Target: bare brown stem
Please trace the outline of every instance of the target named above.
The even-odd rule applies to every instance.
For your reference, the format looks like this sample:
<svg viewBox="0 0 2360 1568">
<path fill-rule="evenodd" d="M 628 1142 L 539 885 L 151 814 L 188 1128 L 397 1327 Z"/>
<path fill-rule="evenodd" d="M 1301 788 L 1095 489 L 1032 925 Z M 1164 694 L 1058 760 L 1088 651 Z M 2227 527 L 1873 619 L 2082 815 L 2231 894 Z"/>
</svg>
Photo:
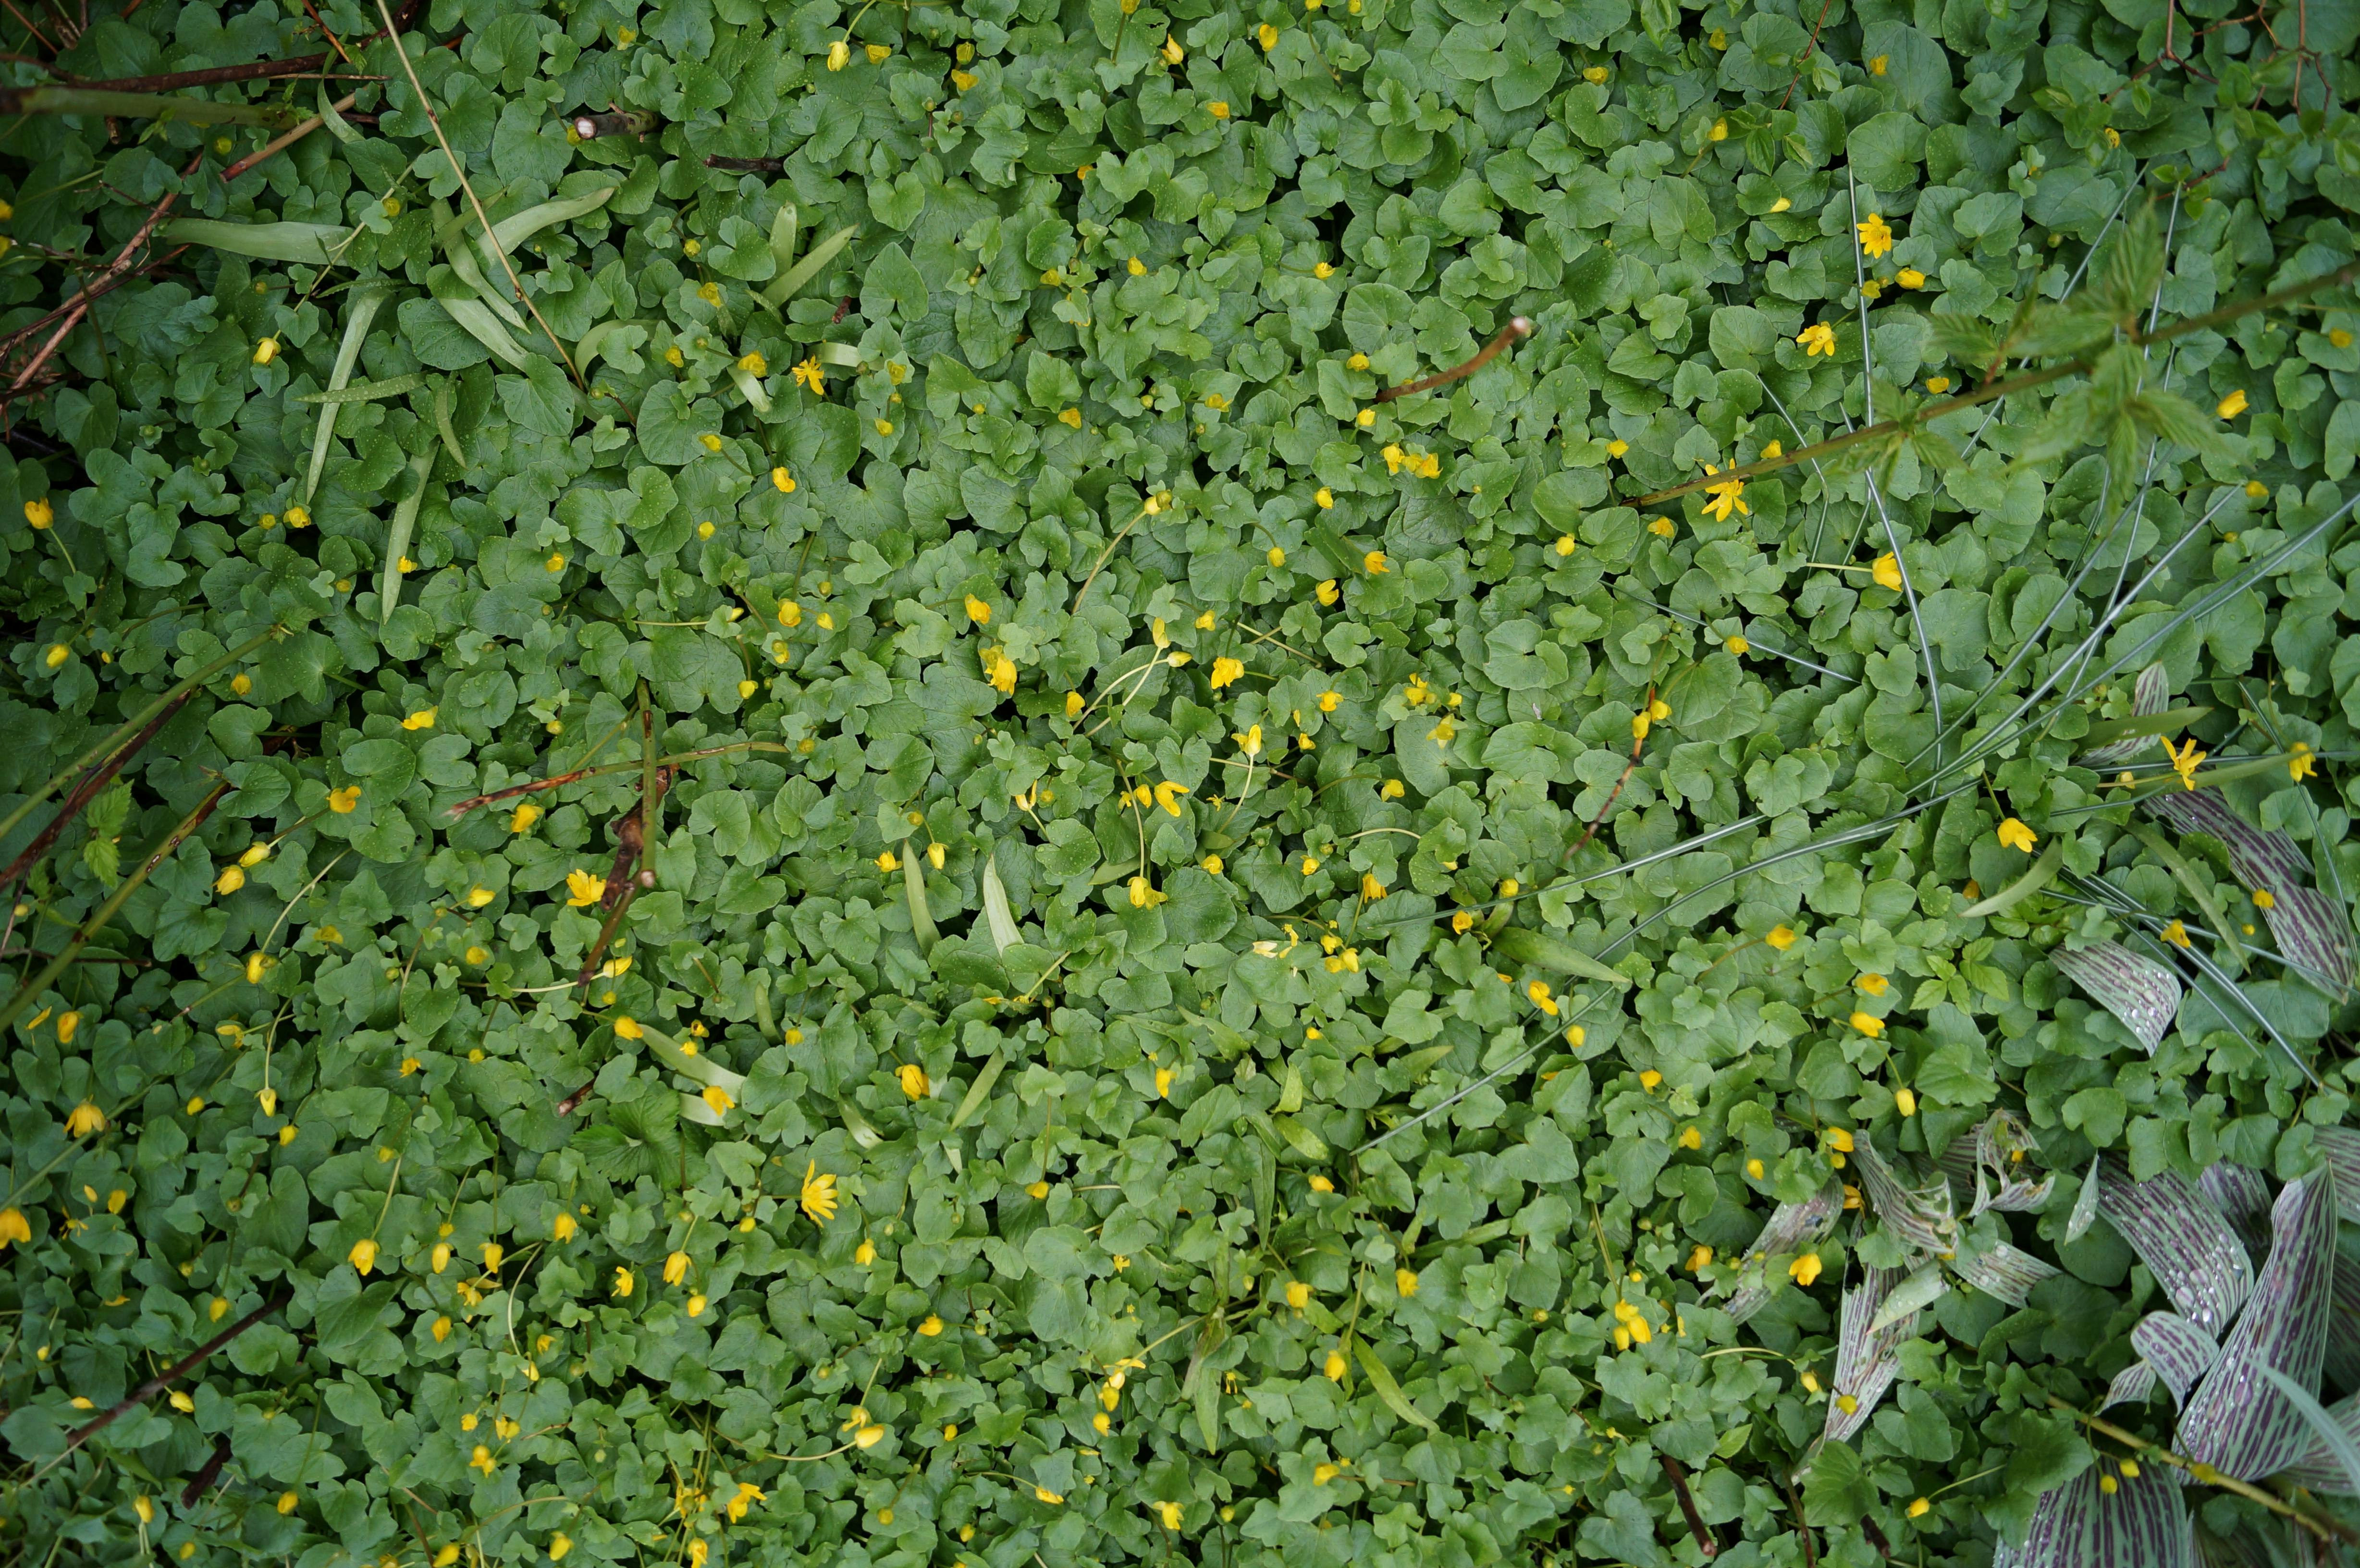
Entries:
<svg viewBox="0 0 2360 1568">
<path fill-rule="evenodd" d="M 4 892 L 47 853 L 71 821 L 156 735 L 175 715 L 193 692 L 192 688 L 178 694 L 131 739 L 87 774 L 61 803 L 57 814 L 36 836 L 21 854 L 0 875 L 0 892 Z"/>
<path fill-rule="evenodd" d="M 69 1435 L 63 1449 L 35 1474 L 34 1479 L 50 1470 L 95 1434 L 196 1368 L 215 1353 L 286 1304 L 290 1297 L 282 1290 L 258 1308 L 237 1321 L 175 1366 L 142 1383 L 121 1401 Z"/>
<path fill-rule="evenodd" d="M 1487 344 L 1473 356 L 1459 365 L 1415 382 L 1380 391 L 1373 401 L 1382 403 L 1420 393 L 1462 379 L 1474 374 L 1500 354 L 1511 343 L 1530 335 L 1535 327 L 1528 318 L 1516 316 Z"/>
</svg>

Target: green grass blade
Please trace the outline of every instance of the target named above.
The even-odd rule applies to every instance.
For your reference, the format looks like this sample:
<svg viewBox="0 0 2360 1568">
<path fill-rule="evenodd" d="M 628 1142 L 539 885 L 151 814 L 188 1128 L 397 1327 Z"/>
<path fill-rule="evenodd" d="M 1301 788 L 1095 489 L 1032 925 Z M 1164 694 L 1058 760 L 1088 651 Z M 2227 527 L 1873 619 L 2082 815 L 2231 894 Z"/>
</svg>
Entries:
<svg viewBox="0 0 2360 1568">
<path fill-rule="evenodd" d="M 326 390 L 332 394 L 347 387 L 374 316 L 390 296 L 389 287 L 363 287 L 354 289 L 346 322 Z M 323 405 L 315 433 L 310 464 L 301 494 L 306 504 L 313 497 L 324 466 L 337 415 L 335 404 Z"/>
</svg>

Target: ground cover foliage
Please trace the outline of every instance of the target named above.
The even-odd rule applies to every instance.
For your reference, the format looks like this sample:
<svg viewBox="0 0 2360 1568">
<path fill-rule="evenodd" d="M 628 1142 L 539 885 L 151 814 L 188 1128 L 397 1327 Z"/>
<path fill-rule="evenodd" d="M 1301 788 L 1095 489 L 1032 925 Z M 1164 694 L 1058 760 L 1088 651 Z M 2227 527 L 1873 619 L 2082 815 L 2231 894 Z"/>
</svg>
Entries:
<svg viewBox="0 0 2360 1568">
<path fill-rule="evenodd" d="M 2354 7 L 2348 0 L 1681 5 L 1619 0 L 547 4 L 235 10 L 156 0 L 119 16 L 11 8 L 4 176 L 10 459 L 0 466 L 9 888 L 5 1198 L 0 1198 L 0 1561 L 48 1563 L 2309 1563 L 2347 1559 L 2360 1473 L 2360 1140 L 2351 1122 L 2355 390 Z M 317 53 L 309 75 L 128 82 Z M 1497 344 L 1471 376 L 1382 397 Z"/>
</svg>

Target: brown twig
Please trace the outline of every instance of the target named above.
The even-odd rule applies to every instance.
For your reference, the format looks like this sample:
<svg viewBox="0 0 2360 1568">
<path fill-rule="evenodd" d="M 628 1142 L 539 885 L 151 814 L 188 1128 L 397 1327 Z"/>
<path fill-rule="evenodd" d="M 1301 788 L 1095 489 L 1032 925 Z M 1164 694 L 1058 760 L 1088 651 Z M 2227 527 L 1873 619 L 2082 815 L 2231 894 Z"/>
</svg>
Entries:
<svg viewBox="0 0 2360 1568">
<path fill-rule="evenodd" d="M 320 128 L 324 123 L 324 116 L 315 115 L 303 121 L 222 171 L 221 180 L 226 184 Z M 340 114 L 354 106 L 357 94 L 347 94 L 332 106 Z"/>
<path fill-rule="evenodd" d="M 4 892 L 47 853 L 71 821 L 156 735 L 183 706 L 195 689 L 191 688 L 176 698 L 123 746 L 88 773 L 60 804 L 58 812 L 10 865 L 0 872 L 0 892 Z"/>
<path fill-rule="evenodd" d="M 92 300 L 131 267 L 131 257 L 142 247 L 176 202 L 180 192 L 166 192 L 96 281 L 80 290 L 53 333 L 15 378 L 11 390 L 24 389 L 87 312 Z M 202 152 L 181 171 L 183 180 L 198 167 Z"/>
<path fill-rule="evenodd" d="M 1814 51 L 1830 5 L 1830 0 L 1822 0 L 1822 6 L 1804 51 L 1797 59 L 1796 71 L 1778 106 L 1780 111 L 1785 110 L 1791 98 L 1794 89 L 1798 83 L 1805 66 Z"/>
<path fill-rule="evenodd" d="M 1791 1513 L 1796 1520 L 1796 1529 L 1801 1539 L 1806 1568 L 1817 1568 L 1817 1556 L 1813 1535 L 1789 1477 L 1784 1484 Z"/>
<path fill-rule="evenodd" d="M 1618 798 L 1639 762 L 1644 746 L 1644 737 L 1634 734 L 1631 757 L 1607 800 L 1590 822 L 1581 836 L 1562 859 L 1571 861 L 1590 842 Z M 1652 709 L 1655 696 L 1655 688 L 1652 682 L 1647 691 L 1646 708 Z"/>
<path fill-rule="evenodd" d="M 199 1498 L 218 1478 L 231 1456 L 231 1443 L 227 1435 L 217 1435 L 212 1454 L 203 1465 L 193 1474 L 181 1493 L 180 1505 L 183 1510 L 193 1507 Z"/>
<path fill-rule="evenodd" d="M 147 76 L 78 82 L 77 86 L 128 92 L 160 93 L 226 82 L 299 76 L 320 70 L 328 58 L 325 53 L 286 60 L 257 61 L 242 64 Z"/>
<path fill-rule="evenodd" d="M 2002 381 L 1989 381 L 1974 390 L 1921 407 L 1903 419 L 1888 419 L 1805 447 L 1628 500 L 1625 505 L 1641 508 L 1714 486 L 1740 482 L 1800 463 L 1811 462 L 1865 441 L 1879 441 L 1919 427 L 1944 415 L 2091 370 L 2091 362 L 2077 359 L 2067 364 Z M 2260 296 L 2235 302 L 2148 334 L 2134 328 L 2124 331 L 2121 340 L 2136 347 L 2161 343 L 2360 278 L 2360 262 L 2353 262 L 2331 273 Z"/>
<path fill-rule="evenodd" d="M 717 156 L 706 156 L 703 162 L 710 169 L 731 171 L 775 173 L 783 171 L 784 159 L 777 158 L 732 158 Z"/>
<path fill-rule="evenodd" d="M 143 967 L 153 967 L 152 961 L 122 955 L 84 953 L 77 955 L 71 961 L 75 963 L 117 964 Z M 0 949 L 0 960 L 32 957 L 49 958 L 54 955 L 29 948 L 20 949 Z"/>
<path fill-rule="evenodd" d="M 1889 1561 L 1892 1556 L 1892 1548 L 1889 1541 L 1874 1519 L 1864 1516 L 1861 1521 L 1862 1530 L 1879 1553 Z"/>
<path fill-rule="evenodd" d="M 1717 1556 L 1718 1543 L 1708 1529 L 1688 1486 L 1683 1468 L 1674 1457 L 1663 1453 L 1658 1458 L 1669 1480 L 1684 1517 L 1701 1552 L 1708 1558 Z"/>
<path fill-rule="evenodd" d="M 585 991 L 595 977 L 609 947 L 639 888 L 639 883 L 635 879 L 624 884 L 619 896 L 607 914 L 599 932 L 576 977 L 575 986 Z"/>
<path fill-rule="evenodd" d="M 1471 376 L 1501 353 L 1511 343 L 1530 335 L 1535 329 L 1530 319 L 1516 315 L 1476 354 L 1459 365 L 1420 380 L 1378 392 L 1373 401 L 1382 403 L 1417 394 Z"/>
<path fill-rule="evenodd" d="M 177 1365 L 142 1383 L 124 1399 L 69 1435 L 63 1448 L 35 1474 L 36 1480 L 98 1432 L 199 1367 L 213 1355 L 287 1303 L 290 1297 L 282 1290 L 257 1309 L 228 1327 Z"/>
<path fill-rule="evenodd" d="M 569 1116 L 595 1090 L 595 1082 L 585 1083 L 559 1102 L 555 1108 L 555 1113 L 559 1117 Z"/>
<path fill-rule="evenodd" d="M 642 762 L 634 761 L 578 768 L 552 778 L 530 781 L 464 800 L 446 809 L 453 820 L 483 807 L 508 799 L 563 787 L 592 778 L 642 768 Z M 747 750 L 785 753 L 792 748 L 780 742 L 738 742 L 659 758 L 658 767 L 669 769 L 684 763 Z"/>
</svg>

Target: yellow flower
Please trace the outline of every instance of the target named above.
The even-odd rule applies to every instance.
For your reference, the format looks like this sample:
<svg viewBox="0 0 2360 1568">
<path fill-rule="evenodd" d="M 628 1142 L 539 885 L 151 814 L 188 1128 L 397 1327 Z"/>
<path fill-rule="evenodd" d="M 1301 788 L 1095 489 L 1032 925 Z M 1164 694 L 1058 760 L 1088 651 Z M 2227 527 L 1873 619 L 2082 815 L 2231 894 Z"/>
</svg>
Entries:
<svg viewBox="0 0 2360 1568">
<path fill-rule="evenodd" d="M 679 1284 L 685 1279 L 691 1260 L 684 1251 L 675 1250 L 668 1255 L 662 1269 L 662 1278 L 665 1284 L 674 1286 Z"/>
<path fill-rule="evenodd" d="M 930 1081 L 923 1066 L 913 1062 L 901 1064 L 897 1070 L 896 1075 L 902 1090 L 907 1097 L 912 1100 L 923 1099 L 930 1091 Z"/>
<path fill-rule="evenodd" d="M 1849 1020 L 1851 1026 L 1858 1031 L 1874 1039 L 1881 1037 L 1885 1026 L 1884 1020 L 1863 1011 L 1854 1010 Z"/>
<path fill-rule="evenodd" d="M 501 1269 L 505 1256 L 504 1247 L 499 1243 L 486 1241 L 480 1246 L 479 1252 L 485 1269 L 495 1274 Z"/>
<path fill-rule="evenodd" d="M 1896 280 L 1903 289 L 1914 290 L 1921 289 L 1927 280 L 1927 277 L 1923 272 L 1912 267 L 1904 267 L 1898 270 Z"/>
<path fill-rule="evenodd" d="M 1169 1098 L 1169 1091 L 1176 1076 L 1175 1070 L 1160 1066 L 1154 1073 L 1154 1088 L 1156 1099 Z"/>
<path fill-rule="evenodd" d="M 1307 855 L 1303 857 L 1300 868 L 1302 876 L 1308 877 L 1315 874 L 1318 868 L 1320 862 L 1317 856 Z"/>
<path fill-rule="evenodd" d="M 944 1322 L 938 1315 L 930 1314 L 917 1325 L 916 1332 L 923 1337 L 938 1337 L 944 1331 Z"/>
<path fill-rule="evenodd" d="M 831 71 L 840 71 L 849 63 L 851 56 L 848 43 L 840 39 L 830 45 L 826 58 L 826 67 Z"/>
<path fill-rule="evenodd" d="M 497 1465 L 486 1444 L 475 1444 L 468 1466 L 476 1469 L 488 1477 L 495 1472 Z"/>
<path fill-rule="evenodd" d="M 767 360 L 761 353 L 749 351 L 738 361 L 738 368 L 759 379 L 768 375 Z"/>
<path fill-rule="evenodd" d="M 358 1274 L 366 1276 L 372 1271 L 377 1258 L 379 1250 L 378 1243 L 372 1238 L 365 1238 L 355 1243 L 348 1254 L 348 1260 Z"/>
<path fill-rule="evenodd" d="M 401 727 L 407 731 L 432 728 L 436 723 L 437 710 L 434 706 L 411 712 L 402 722 Z"/>
<path fill-rule="evenodd" d="M 29 1243 L 32 1238 L 30 1225 L 21 1209 L 15 1206 L 0 1209 L 0 1250 L 14 1243 Z"/>
<path fill-rule="evenodd" d="M 570 1213 L 561 1211 L 557 1215 L 552 1227 L 553 1239 L 561 1243 L 570 1240 L 577 1232 L 578 1225 L 574 1215 Z"/>
<path fill-rule="evenodd" d="M 814 1222 L 823 1225 L 835 1215 L 838 1203 L 836 1175 L 817 1172 L 814 1161 L 807 1163 L 806 1175 L 801 1185 L 799 1206 L 803 1214 Z"/>
<path fill-rule="evenodd" d="M 1726 521 L 1733 511 L 1740 515 L 1750 515 L 1750 506 L 1742 499 L 1745 483 L 1742 480 L 1733 479 L 1709 486 L 1707 492 L 1711 498 L 1704 506 L 1704 511 L 1718 521 Z M 1710 476 L 1719 471 L 1709 464 L 1706 472 Z"/>
<path fill-rule="evenodd" d="M 1907 1506 L 1906 1510 L 1907 1517 L 1914 1519 L 1920 1518 L 1929 1511 L 1932 1506 L 1928 1498 L 1921 1496 L 1913 1499 Z"/>
<path fill-rule="evenodd" d="M 1152 908 L 1167 900 L 1168 896 L 1154 887 L 1150 878 L 1142 873 L 1130 877 L 1127 887 L 1128 897 L 1131 907 L 1142 909 Z"/>
<path fill-rule="evenodd" d="M 1633 714 L 1631 720 L 1631 729 L 1634 741 L 1644 741 L 1649 734 L 1653 721 L 1650 715 L 1644 710 Z"/>
<path fill-rule="evenodd" d="M 718 1084 L 705 1086 L 699 1095 L 708 1108 L 717 1116 L 725 1115 L 735 1106 L 736 1103 L 727 1091 Z"/>
<path fill-rule="evenodd" d="M 1895 1091 L 1896 1108 L 1905 1119 L 1916 1116 L 1918 1106 L 1917 1097 L 1911 1088 L 1902 1087 Z"/>
<path fill-rule="evenodd" d="M 1218 100 L 1208 103 L 1206 106 L 1209 114 L 1217 120 L 1225 120 L 1230 116 L 1230 107 L 1227 102 Z"/>
<path fill-rule="evenodd" d="M 1871 258 L 1882 257 L 1894 247 L 1895 236 L 1890 227 L 1879 213 L 1873 212 L 1865 219 L 1855 225 L 1861 249 Z"/>
<path fill-rule="evenodd" d="M 1360 889 L 1362 899 L 1369 902 L 1380 900 L 1389 896 L 1389 889 L 1376 878 L 1373 873 L 1364 873 Z"/>
<path fill-rule="evenodd" d="M 355 810 L 363 793 L 362 787 L 355 784 L 330 790 L 327 799 L 330 809 L 337 814 L 349 814 Z"/>
<path fill-rule="evenodd" d="M 1832 328 L 1825 323 L 1815 323 L 1807 327 L 1795 340 L 1797 344 L 1805 349 L 1807 356 L 1833 356 L 1836 352 L 1836 341 Z"/>
<path fill-rule="evenodd" d="M 1207 855 L 1201 863 L 1203 868 L 1210 875 L 1218 877 L 1223 873 L 1225 864 L 1221 856 L 1217 854 Z"/>
<path fill-rule="evenodd" d="M 1324 1360 L 1323 1374 L 1329 1381 L 1340 1383 L 1348 1371 L 1349 1364 L 1339 1349 L 1330 1349 Z"/>
<path fill-rule="evenodd" d="M 1764 938 L 1766 943 L 1776 951 L 1784 952 L 1792 948 L 1797 939 L 1797 933 L 1784 923 L 1773 928 Z"/>
<path fill-rule="evenodd" d="M 1167 64 L 1175 66 L 1181 64 L 1185 59 L 1185 51 L 1174 38 L 1168 35 L 1161 48 L 1160 52 Z"/>
<path fill-rule="evenodd" d="M 559 1531 L 552 1534 L 548 1546 L 548 1553 L 552 1562 L 560 1561 L 572 1550 L 573 1542 L 563 1531 Z"/>
<path fill-rule="evenodd" d="M 24 514 L 29 525 L 37 530 L 46 529 L 52 526 L 54 519 L 54 506 L 47 497 L 27 501 L 24 505 Z"/>
<path fill-rule="evenodd" d="M 2234 419 L 2248 408 L 2248 399 L 2244 388 L 2237 388 L 2221 399 L 2215 409 L 2220 419 Z"/>
<path fill-rule="evenodd" d="M 569 894 L 568 908 L 583 908 L 597 902 L 604 898 L 606 887 L 606 879 L 576 867 L 569 872 L 566 880 Z"/>
<path fill-rule="evenodd" d="M 1814 1252 L 1805 1254 L 1794 1259 L 1788 1266 L 1788 1274 L 1797 1283 L 1808 1287 L 1814 1283 L 1823 1272 L 1823 1265 L 1818 1254 Z"/>
<path fill-rule="evenodd" d="M 1929 394 L 1939 395 L 1947 392 L 1951 385 L 1950 378 L 1943 376 L 1929 376 L 1926 383 L 1926 389 Z"/>
<path fill-rule="evenodd" d="M 619 1298 L 629 1298 L 635 1290 L 635 1277 L 628 1268 L 618 1267 L 615 1269 L 611 1289 L 613 1294 Z"/>
<path fill-rule="evenodd" d="M 1903 588 L 1903 577 L 1896 556 L 1890 551 L 1876 558 L 1872 564 L 1871 572 L 1873 580 L 1878 586 L 1896 591 Z"/>
<path fill-rule="evenodd" d="M 1701 1146 L 1701 1135 L 1697 1127 L 1691 1126 L 1683 1129 L 1677 1141 L 1680 1148 L 1689 1150 L 1699 1149 Z"/>
<path fill-rule="evenodd" d="M 214 890 L 217 895 L 225 896 L 236 892 L 244 886 L 246 878 L 245 870 L 238 866 L 233 865 L 222 870 L 214 884 Z"/>
<path fill-rule="evenodd" d="M 1537 978 L 1529 982 L 1526 987 L 1528 997 L 1534 1005 L 1551 1017 L 1558 1016 L 1559 1007 L 1551 994 L 1551 988 L 1547 982 Z"/>
<path fill-rule="evenodd" d="M 1663 1076 L 1659 1071 L 1648 1069 L 1639 1073 L 1639 1082 L 1645 1092 L 1652 1094 L 1663 1081 Z"/>
<path fill-rule="evenodd" d="M 1218 691 L 1240 679 L 1245 671 L 1242 662 L 1233 657 L 1222 656 L 1215 659 L 1210 671 L 1209 681 L 1211 689 Z"/>
<path fill-rule="evenodd" d="M 2276 904 L 2275 896 L 2267 889 L 2263 888 L 2253 891 L 2252 902 L 2257 908 L 2267 911 L 2274 909 Z"/>
<path fill-rule="evenodd" d="M 1725 141 L 1729 135 L 1729 128 L 1726 118 L 1715 120 L 1708 134 L 1708 139 L 1712 142 Z"/>
<path fill-rule="evenodd" d="M 1394 1277 L 1397 1293 L 1403 1300 L 1415 1296 L 1418 1287 L 1418 1275 L 1408 1268 L 1398 1268 Z"/>
<path fill-rule="evenodd" d="M 1247 732 L 1236 734 L 1234 738 L 1246 757 L 1251 759 L 1258 757 L 1263 746 L 1263 739 L 1261 727 L 1258 724 L 1251 726 Z"/>
<path fill-rule="evenodd" d="M 2004 845 L 2029 854 L 2037 842 L 2037 833 L 2017 818 L 2011 816 L 2003 821 L 1997 830 L 1997 840 Z"/>
<path fill-rule="evenodd" d="M 1338 581 L 1333 579 L 1320 581 L 1315 587 L 1315 597 L 1323 607 L 1332 607 L 1338 602 L 1339 591 Z"/>
<path fill-rule="evenodd" d="M 1363 560 L 1364 570 L 1371 574 L 1385 574 L 1389 570 L 1389 563 L 1383 550 L 1371 550 L 1365 554 Z"/>
<path fill-rule="evenodd" d="M 2184 949 L 2191 947 L 2191 942 L 2182 921 L 2175 918 L 2159 932 L 2164 940 Z"/>
<path fill-rule="evenodd" d="M 108 1124 L 105 1115 L 94 1103 L 85 1100 L 79 1103 L 69 1114 L 66 1125 L 70 1137 L 78 1138 L 104 1129 Z M 66 1031 L 60 1029 L 60 1040 L 67 1038 Z"/>
<path fill-rule="evenodd" d="M 2200 749 L 2194 738 L 2191 737 L 2184 744 L 2184 747 L 2176 747 L 2169 739 L 2162 741 L 2174 770 L 2182 780 L 2185 790 L 2193 791 L 2197 787 L 2193 779 L 2196 770 L 2208 754 Z"/>
<path fill-rule="evenodd" d="M 815 394 L 825 395 L 825 373 L 815 354 L 793 365 L 791 374 L 793 380 Z"/>
<path fill-rule="evenodd" d="M 1874 973 L 1866 973 L 1860 975 L 1855 982 L 1856 988 L 1864 994 L 1873 996 L 1880 996 L 1885 994 L 1889 987 L 1889 983 L 1884 975 Z"/>
<path fill-rule="evenodd" d="M 2308 743 L 2295 742 L 2292 746 L 2288 764 L 2290 779 L 2300 781 L 2314 773 L 2316 759 Z"/>
<path fill-rule="evenodd" d="M 530 802 L 525 802 L 518 806 L 510 816 L 509 828 L 510 833 L 520 833 L 530 830 L 543 813 L 542 808 Z"/>
</svg>

